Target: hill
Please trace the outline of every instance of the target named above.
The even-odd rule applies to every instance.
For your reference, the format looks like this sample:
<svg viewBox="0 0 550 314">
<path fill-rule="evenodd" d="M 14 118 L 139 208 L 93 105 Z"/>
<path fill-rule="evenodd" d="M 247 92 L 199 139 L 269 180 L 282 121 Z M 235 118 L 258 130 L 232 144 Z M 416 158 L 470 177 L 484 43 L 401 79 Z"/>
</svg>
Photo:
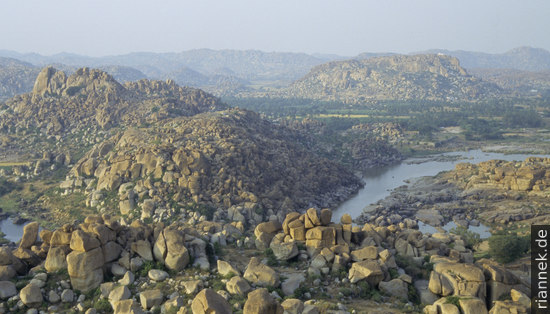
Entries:
<svg viewBox="0 0 550 314">
<path fill-rule="evenodd" d="M 224 106 L 218 99 L 198 89 L 178 87 L 173 81 L 164 82 L 143 80 L 136 82 L 131 82 L 121 85 L 110 75 L 100 70 L 81 68 L 69 76 L 51 67 L 47 67 L 42 70 L 37 77 L 32 92 L 14 97 L 6 102 L 7 112 L 0 116 L 0 127 L 5 129 L 18 128 L 43 130 L 49 134 L 59 134 L 67 130 L 78 128 L 92 127 L 96 129 L 122 125 L 139 125 L 147 122 L 156 121 L 163 118 L 196 114 L 200 112 L 223 108 Z"/>
<path fill-rule="evenodd" d="M 273 81 L 277 80 L 292 81 L 304 75 L 314 66 L 330 60 L 336 56 L 320 56 L 316 57 L 302 53 L 267 52 L 255 50 L 224 50 L 197 49 L 176 53 L 159 53 L 137 52 L 123 55 L 100 57 L 89 57 L 65 53 L 48 56 L 44 56 L 37 54 L 25 54 L 4 50 L 0 51 L 0 55 L 25 61 L 38 66 L 44 66 L 54 63 L 60 63 L 80 67 L 84 66 L 93 67 L 99 67 L 107 65 L 115 65 L 131 67 L 137 69 L 149 77 L 157 79 L 167 79 L 166 75 L 177 69 L 187 67 L 204 75 L 221 74 L 219 69 L 225 69 L 231 71 L 233 75 L 246 80 L 264 80 Z"/>
<path fill-rule="evenodd" d="M 485 81 L 494 83 L 504 89 L 512 90 L 517 95 L 550 95 L 550 70 L 540 71 L 536 72 L 511 69 L 492 69 L 474 68 L 469 70 L 471 74 L 484 80 Z"/>
<path fill-rule="evenodd" d="M 334 162 L 316 155 L 307 148 L 308 140 L 297 132 L 260 118 L 259 114 L 239 109 L 223 110 L 228 107 L 217 98 L 199 89 L 178 86 L 172 81 L 163 82 L 143 80 L 121 84 L 104 71 L 83 67 L 69 76 L 48 66 L 39 73 L 32 92 L 11 98 L 0 115 L 0 144 L 6 152 L 14 154 L 20 150 L 28 152 L 32 160 L 44 156 L 69 156 L 67 164 L 78 159 L 71 172 L 76 181 L 93 179 L 95 183 L 89 187 L 87 195 L 103 195 L 117 190 L 122 183 L 131 183 L 156 189 L 155 200 L 159 206 L 168 206 L 174 201 L 192 201 L 218 209 L 227 209 L 235 205 L 245 206 L 267 216 L 290 210 L 303 209 L 313 204 L 319 206 L 332 206 L 348 197 L 360 187 L 361 182 L 352 172 Z M 49 164 L 51 157 L 42 157 L 35 166 L 21 172 L 35 169 L 34 174 L 39 176 Z M 119 207 L 117 202 L 110 205 L 112 209 Z"/>
<path fill-rule="evenodd" d="M 73 171 L 74 177 L 90 177 L 98 180 L 96 190 L 117 191 L 120 185 L 129 182 L 141 186 L 155 185 L 156 202 L 160 207 L 167 206 L 172 201 L 192 200 L 220 209 L 226 209 L 236 205 L 251 208 L 262 208 L 257 213 L 264 215 L 269 209 L 271 214 L 298 209 L 305 209 L 309 206 L 329 206 L 341 201 L 360 186 L 360 180 L 349 171 L 335 163 L 311 153 L 299 144 L 299 139 L 289 129 L 275 125 L 250 111 L 231 109 L 225 111 L 202 113 L 193 116 L 164 120 L 148 128 L 131 128 L 99 144 L 76 163 Z M 220 210 L 217 215 L 221 217 L 227 214 L 224 210 Z"/>
<path fill-rule="evenodd" d="M 341 101 L 349 103 L 358 103 L 369 100 L 395 99 L 400 100 L 416 99 L 437 100 L 474 100 L 494 95 L 500 92 L 499 88 L 494 85 L 483 82 L 479 79 L 471 76 L 460 65 L 458 59 L 452 57 L 440 55 L 417 55 L 413 56 L 397 55 L 398 56 L 375 57 L 363 60 L 350 60 L 327 63 L 316 67 L 307 75 L 294 83 L 285 91 L 286 95 L 291 97 Z"/>
<path fill-rule="evenodd" d="M 17 94 L 25 93 L 32 89 L 36 76 L 40 70 L 31 64 L 10 58 L 4 58 L 0 57 L 0 101 L 2 101 L 10 98 Z"/>
<path fill-rule="evenodd" d="M 421 53 L 440 53 L 458 58 L 460 61 L 462 66 L 468 69 L 475 68 L 487 68 L 514 69 L 528 71 L 537 71 L 550 70 L 550 52 L 544 49 L 528 47 L 518 47 L 501 54 L 494 54 L 457 50 L 459 51 L 453 51 L 436 49 L 427 51 Z"/>
</svg>

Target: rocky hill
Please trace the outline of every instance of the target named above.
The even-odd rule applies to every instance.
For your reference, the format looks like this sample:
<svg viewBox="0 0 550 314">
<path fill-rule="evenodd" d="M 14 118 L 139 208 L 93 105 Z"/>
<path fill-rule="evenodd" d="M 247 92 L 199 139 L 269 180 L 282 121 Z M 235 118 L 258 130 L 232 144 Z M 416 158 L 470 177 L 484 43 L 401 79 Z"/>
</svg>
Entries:
<svg viewBox="0 0 550 314">
<path fill-rule="evenodd" d="M 480 78 L 485 81 L 493 83 L 504 89 L 510 90 L 519 95 L 548 95 L 550 92 L 550 70 L 536 72 L 511 69 L 496 69 L 475 68 L 467 70 L 473 75 Z"/>
<path fill-rule="evenodd" d="M 498 54 L 494 54 L 457 50 L 459 51 L 453 51 L 436 49 L 421 53 L 440 53 L 458 58 L 460 61 L 462 66 L 468 69 L 475 68 L 487 68 L 510 69 L 514 69 L 528 71 L 542 71 L 550 69 L 550 52 L 544 49 L 528 47 L 518 47 L 504 53 Z"/>
<path fill-rule="evenodd" d="M 8 99 L 18 94 L 29 92 L 32 88 L 37 75 L 40 70 L 31 64 L 14 59 L 8 58 L 0 58 L 0 102 Z"/>
<path fill-rule="evenodd" d="M 367 100 L 396 99 L 467 100 L 473 100 L 496 95 L 501 91 L 494 85 L 485 83 L 478 79 L 469 75 L 460 65 L 458 59 L 441 55 L 419 55 L 411 56 L 399 55 L 393 56 L 371 58 L 364 60 L 353 60 L 332 62 L 315 67 L 309 74 L 294 83 L 285 91 L 286 95 L 292 97 L 342 101 L 350 103 L 355 103 Z"/>
<path fill-rule="evenodd" d="M 343 200 L 360 187 L 360 180 L 349 171 L 335 163 L 316 156 L 297 144 L 297 139 L 288 129 L 274 125 L 250 111 L 232 110 L 206 113 L 166 120 L 148 128 L 130 129 L 96 146 L 79 161 L 72 170 L 72 178 L 64 187 L 69 189 L 84 178 L 96 179 L 95 191 L 99 193 L 117 191 L 122 186 L 136 189 L 136 197 L 148 189 L 154 190 L 155 194 L 151 201 L 155 203 L 159 215 L 174 201 L 192 201 L 220 209 L 214 214 L 218 219 L 229 216 L 243 215 L 249 219 L 263 219 L 275 214 L 282 215 L 290 210 L 303 209 L 313 205 L 332 206 Z M 125 214 L 135 210 L 136 199 L 128 195 L 120 204 L 120 211 Z M 140 208 L 147 211 L 145 202 Z M 142 215 L 137 207 L 138 218 Z M 160 216 L 148 213 L 155 218 Z"/>
<path fill-rule="evenodd" d="M 0 117 L 0 128 L 10 130 L 19 128 L 44 130 L 47 134 L 58 134 L 69 129 L 86 127 L 107 128 L 120 125 L 138 125 L 169 117 L 191 115 L 206 111 L 220 109 L 225 106 L 216 98 L 198 89 L 178 87 L 173 81 L 164 82 L 143 80 L 122 85 L 107 73 L 99 70 L 84 68 L 78 70 L 70 76 L 51 67 L 47 67 L 40 72 L 36 80 L 32 92 L 14 97 L 5 103 L 9 107 Z"/>
</svg>

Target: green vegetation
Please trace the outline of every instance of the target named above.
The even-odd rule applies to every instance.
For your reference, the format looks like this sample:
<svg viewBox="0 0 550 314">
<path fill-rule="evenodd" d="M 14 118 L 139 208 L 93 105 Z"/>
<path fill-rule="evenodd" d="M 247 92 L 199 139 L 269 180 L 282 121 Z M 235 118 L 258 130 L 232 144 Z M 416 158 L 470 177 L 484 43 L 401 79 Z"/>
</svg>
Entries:
<svg viewBox="0 0 550 314">
<path fill-rule="evenodd" d="M 458 296 L 447 296 L 445 302 L 447 304 L 452 304 L 456 306 L 458 308 L 460 308 L 460 302 L 459 304 L 460 297 Z"/>
<path fill-rule="evenodd" d="M 529 250 L 530 244 L 530 237 L 520 237 L 515 234 L 495 234 L 488 239 L 489 243 L 489 255 L 501 263 L 508 263 L 514 261 L 523 255 Z"/>
<path fill-rule="evenodd" d="M 450 233 L 458 235 L 462 238 L 465 243 L 465 246 L 470 249 L 472 249 L 480 243 L 481 243 L 481 239 L 479 234 L 469 230 L 467 228 L 460 226 L 455 227 L 457 228 L 451 228 Z"/>
<path fill-rule="evenodd" d="M 142 266 L 136 273 L 138 276 L 143 277 L 147 277 L 150 270 L 155 269 L 163 270 L 167 271 L 166 270 L 165 266 L 161 263 L 160 262 L 146 261 Z"/>
</svg>

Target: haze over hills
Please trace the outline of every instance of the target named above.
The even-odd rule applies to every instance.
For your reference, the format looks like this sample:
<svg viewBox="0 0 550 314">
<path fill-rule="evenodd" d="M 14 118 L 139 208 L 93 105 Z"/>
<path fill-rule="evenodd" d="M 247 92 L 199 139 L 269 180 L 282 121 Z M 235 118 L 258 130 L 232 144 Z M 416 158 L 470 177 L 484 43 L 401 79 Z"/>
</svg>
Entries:
<svg viewBox="0 0 550 314">
<path fill-rule="evenodd" d="M 434 49 L 418 53 L 440 53 L 456 57 L 460 60 L 462 66 L 469 69 L 472 68 L 488 68 L 511 69 L 515 69 L 529 71 L 535 71 L 550 70 L 550 52 L 544 49 L 528 47 L 519 47 L 500 54 L 491 54 L 480 52 L 463 51 L 461 50 L 453 51 L 438 49 Z"/>
<path fill-rule="evenodd" d="M 170 79 L 182 86 L 201 88 L 218 96 L 231 96 L 246 97 L 255 93 L 268 94 L 285 88 L 296 81 L 304 82 L 312 77 L 308 74 L 314 67 L 324 65 L 320 67 L 328 70 L 327 62 L 338 61 L 346 62 L 351 66 L 373 58 L 400 56 L 393 53 L 363 53 L 351 59 L 335 55 L 267 52 L 252 50 L 244 51 L 199 49 L 175 53 L 131 53 L 126 55 L 99 57 L 89 57 L 65 53 L 49 56 L 44 56 L 37 54 L 24 54 L 11 51 L 1 50 L 0 56 L 21 60 L 16 72 L 13 64 L 8 67 L 8 63 L 0 63 L 0 76 L 7 77 L 0 91 L 0 100 L 9 98 L 17 94 L 30 91 L 35 76 L 41 66 L 52 64 L 68 73 L 73 73 L 78 67 L 91 66 L 108 71 L 119 82 L 134 81 L 145 78 L 166 80 Z M 542 71 L 550 68 L 550 52 L 543 49 L 520 47 L 501 54 L 492 54 L 463 51 L 429 50 L 433 54 L 442 54 L 457 57 L 461 67 L 466 70 L 479 68 L 502 69 L 516 69 L 524 71 Z M 484 75 L 479 71 L 471 71 L 474 75 L 478 73 L 482 79 L 496 83 L 502 88 L 521 86 L 521 92 L 533 90 L 547 90 L 541 82 L 547 79 L 544 73 L 534 74 L 537 79 L 527 72 L 510 77 L 512 72 L 507 71 L 507 77 L 499 80 L 515 80 L 513 84 L 492 81 L 495 77 Z M 422 92 L 413 97 L 418 91 L 401 92 L 392 96 L 392 92 L 385 91 L 386 95 L 371 95 L 370 98 L 399 98 L 404 97 L 440 99 L 442 97 Z M 416 84 L 399 86 L 400 89 L 417 88 L 412 86 L 420 83 L 418 76 Z M 386 80 L 401 80 L 388 72 Z M 424 88 L 433 83 L 429 80 L 423 83 Z M 290 93 L 299 96 L 296 90 Z M 381 91 L 370 91 L 377 94 Z M 341 80 L 335 77 L 333 81 Z M 328 88 L 338 88 L 336 85 Z M 300 84 L 294 83 L 295 88 Z"/>
</svg>

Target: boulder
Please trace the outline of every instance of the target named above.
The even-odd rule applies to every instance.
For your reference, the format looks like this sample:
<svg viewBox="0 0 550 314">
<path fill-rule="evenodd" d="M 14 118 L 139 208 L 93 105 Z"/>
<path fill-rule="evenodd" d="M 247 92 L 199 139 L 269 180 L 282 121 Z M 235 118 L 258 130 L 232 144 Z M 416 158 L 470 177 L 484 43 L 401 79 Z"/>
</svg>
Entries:
<svg viewBox="0 0 550 314">
<path fill-rule="evenodd" d="M 321 226 L 321 221 L 318 214 L 317 210 L 314 208 L 309 208 L 306 212 L 306 214 L 309 219 L 313 225 L 314 226 Z"/>
<path fill-rule="evenodd" d="M 13 278 L 17 275 L 17 273 L 15 269 L 12 265 L 7 265 L 3 266 L 0 266 L 0 280 L 3 281 L 9 280 Z"/>
<path fill-rule="evenodd" d="M 306 232 L 305 227 L 303 222 L 299 220 L 294 220 L 288 224 L 289 232 L 289 234 L 294 240 L 299 241 L 305 241 L 305 236 Z"/>
<path fill-rule="evenodd" d="M 332 211 L 329 209 L 325 209 L 322 209 L 320 213 L 320 219 L 321 225 L 325 226 L 330 224 L 331 223 L 332 215 Z"/>
<path fill-rule="evenodd" d="M 240 273 L 237 269 L 227 262 L 220 260 L 217 261 L 217 265 L 218 273 L 222 276 L 227 276 L 231 274 L 238 276 L 240 275 Z"/>
<path fill-rule="evenodd" d="M 378 286 L 380 290 L 381 291 L 387 294 L 387 295 L 394 296 L 403 300 L 408 300 L 408 286 L 405 282 L 400 279 L 394 279 L 392 280 L 387 282 L 381 281 Z"/>
<path fill-rule="evenodd" d="M 47 257 L 44 264 L 46 271 L 50 273 L 55 272 L 59 270 L 67 268 L 67 263 L 66 258 L 69 250 L 67 246 L 60 246 L 56 247 L 51 247 L 48 252 Z"/>
<path fill-rule="evenodd" d="M 227 282 L 226 287 L 227 291 L 231 294 L 235 295 L 239 295 L 246 296 L 247 294 L 251 289 L 251 287 L 248 282 L 241 277 L 239 276 L 234 276 Z"/>
<path fill-rule="evenodd" d="M 11 250 L 6 246 L 2 246 L 4 247 L 0 247 L 0 266 L 3 266 L 10 265 L 13 263 L 13 259 L 14 257 Z"/>
<path fill-rule="evenodd" d="M 294 295 L 294 293 L 300 286 L 305 280 L 306 279 L 304 275 L 300 273 L 294 273 L 292 274 L 285 274 L 287 278 L 281 283 L 281 289 L 283 293 L 285 296 L 289 296 Z"/>
<path fill-rule="evenodd" d="M 98 239 L 93 237 L 81 230 L 76 230 L 71 234 L 70 246 L 71 250 L 75 251 L 86 252 L 99 247 L 100 243 Z"/>
<path fill-rule="evenodd" d="M 132 243 L 131 246 L 131 250 L 136 253 L 145 260 L 148 261 L 153 261 L 153 255 L 151 245 L 148 240 L 139 240 L 137 241 Z"/>
<path fill-rule="evenodd" d="M 349 279 L 351 283 L 355 283 L 361 280 L 365 279 L 370 284 L 374 286 L 378 285 L 380 281 L 382 281 L 384 277 L 384 274 L 377 261 L 373 260 L 366 260 L 359 262 L 353 263 L 349 271 Z"/>
<path fill-rule="evenodd" d="M 162 270 L 155 269 L 151 269 L 148 273 L 148 276 L 151 280 L 159 282 L 164 280 L 169 277 L 169 274 L 166 272 Z"/>
<path fill-rule="evenodd" d="M 71 283 L 74 289 L 84 292 L 97 288 L 103 281 L 103 269 L 104 261 L 103 250 L 100 248 L 96 248 L 87 252 L 73 251 L 67 255 L 67 267 L 69 275 L 71 278 Z"/>
<path fill-rule="evenodd" d="M 477 298 L 460 298 L 459 301 L 460 306 L 463 314 L 487 314 L 488 312 L 486 307 L 485 302 Z"/>
<path fill-rule="evenodd" d="M 23 235 L 21 239 L 19 247 L 22 248 L 26 249 L 30 249 L 32 245 L 34 245 L 37 239 L 39 230 L 39 224 L 36 222 L 32 222 L 24 226 L 23 231 Z"/>
<path fill-rule="evenodd" d="M 189 262 L 189 253 L 185 245 L 185 236 L 182 231 L 176 229 L 171 227 L 167 227 L 159 234 L 153 248 L 153 252 L 155 259 L 164 263 L 168 269 L 178 271 L 183 270 Z"/>
<path fill-rule="evenodd" d="M 282 231 L 282 225 L 277 221 L 271 221 L 267 222 L 264 222 L 257 225 L 254 231 L 256 238 L 256 247 L 261 250 L 263 250 L 269 247 L 271 241 L 277 232 Z"/>
<path fill-rule="evenodd" d="M 158 289 L 154 289 L 150 290 L 147 290 L 140 292 L 140 302 L 143 308 L 143 309 L 147 310 L 152 308 L 154 306 L 160 306 L 164 300 L 164 296 L 162 292 Z"/>
<path fill-rule="evenodd" d="M 118 260 L 123 249 L 122 248 L 118 243 L 113 241 L 110 241 L 106 243 L 102 246 L 104 257 L 105 263 L 114 262 L 112 261 Z"/>
<path fill-rule="evenodd" d="M 289 242 L 284 242 L 284 234 L 279 232 L 273 239 L 270 244 L 270 248 L 271 248 L 275 256 L 279 260 L 288 260 L 295 257 L 300 253 L 297 247 L 296 242 L 293 241 Z"/>
<path fill-rule="evenodd" d="M 232 310 L 231 306 L 226 299 L 214 291 L 210 289 L 204 289 L 196 295 L 192 302 L 191 307 L 193 314 L 209 314 L 213 313 L 220 314 L 231 314 Z"/>
<path fill-rule="evenodd" d="M 265 288 L 260 288 L 249 293 L 248 298 L 244 306 L 243 310 L 243 314 L 283 314 L 284 309 Z"/>
<path fill-rule="evenodd" d="M 493 305 L 493 306 L 489 312 L 489 314 L 503 314 L 530 313 L 530 308 L 523 305 L 517 302 L 516 302 L 508 300 L 506 301 L 495 301 Z M 545 312 L 540 312 L 543 313 Z"/>
<path fill-rule="evenodd" d="M 127 286 L 120 286 L 112 289 L 109 294 L 108 298 L 112 305 L 116 302 L 121 300 L 130 299 L 132 295 L 130 291 Z"/>
<path fill-rule="evenodd" d="M 0 299 L 7 299 L 13 296 L 17 295 L 17 291 L 15 283 L 14 283 L 10 281 L 0 281 Z"/>
<path fill-rule="evenodd" d="M 437 295 L 436 295 L 429 290 L 429 281 L 425 280 L 418 280 L 414 281 L 414 286 L 416 290 L 422 304 L 432 304 L 438 299 Z"/>
<path fill-rule="evenodd" d="M 342 216 L 340 220 L 341 224 L 352 224 L 352 219 L 350 215 L 349 214 L 346 214 L 342 215 Z"/>
<path fill-rule="evenodd" d="M 300 218 L 300 214 L 296 212 L 290 212 L 292 213 L 288 213 L 284 221 L 283 220 L 282 228 L 285 235 L 289 235 L 290 233 L 289 224 L 294 221 Z"/>
<path fill-rule="evenodd" d="M 112 302 L 112 306 L 114 314 L 140 314 L 144 313 L 139 304 L 135 300 L 131 299 L 125 299 L 118 301 Z"/>
<path fill-rule="evenodd" d="M 353 261 L 361 261 L 366 260 L 368 259 L 373 260 L 377 259 L 378 255 L 378 251 L 377 247 L 373 246 L 368 246 L 358 250 L 352 251 L 350 255 Z"/>
<path fill-rule="evenodd" d="M 434 265 L 434 271 L 439 274 L 442 279 L 445 278 L 452 286 L 454 295 L 477 297 L 484 300 L 486 296 L 486 287 L 485 278 L 482 270 L 479 268 L 471 264 L 465 264 L 441 262 Z"/>
<path fill-rule="evenodd" d="M 187 280 L 189 281 L 184 281 L 181 283 L 184 287 L 187 294 L 189 295 L 193 295 L 197 293 L 202 287 L 202 281 L 200 280 Z"/>
<path fill-rule="evenodd" d="M 304 304 L 301 300 L 297 299 L 286 299 L 281 304 L 284 310 L 284 313 L 293 314 L 302 314 L 302 313 L 304 309 Z"/>
<path fill-rule="evenodd" d="M 21 300 L 27 307 L 32 307 L 30 308 L 42 306 L 43 298 L 40 288 L 37 285 L 29 284 L 26 286 L 20 291 L 19 296 Z"/>
<path fill-rule="evenodd" d="M 243 277 L 250 282 L 256 285 L 266 287 L 278 287 L 280 283 L 279 279 L 279 275 L 270 267 L 261 263 L 259 259 L 252 256 Z"/>
<path fill-rule="evenodd" d="M 50 242 L 50 246 L 65 246 L 63 245 L 69 246 L 71 241 L 71 237 L 72 233 L 63 231 L 63 230 L 58 229 L 53 232 Z"/>
<path fill-rule="evenodd" d="M 531 299 L 524 293 L 515 289 L 511 289 L 511 292 L 510 292 L 512 300 L 515 302 L 517 302 L 526 307 L 531 307 Z"/>
</svg>

